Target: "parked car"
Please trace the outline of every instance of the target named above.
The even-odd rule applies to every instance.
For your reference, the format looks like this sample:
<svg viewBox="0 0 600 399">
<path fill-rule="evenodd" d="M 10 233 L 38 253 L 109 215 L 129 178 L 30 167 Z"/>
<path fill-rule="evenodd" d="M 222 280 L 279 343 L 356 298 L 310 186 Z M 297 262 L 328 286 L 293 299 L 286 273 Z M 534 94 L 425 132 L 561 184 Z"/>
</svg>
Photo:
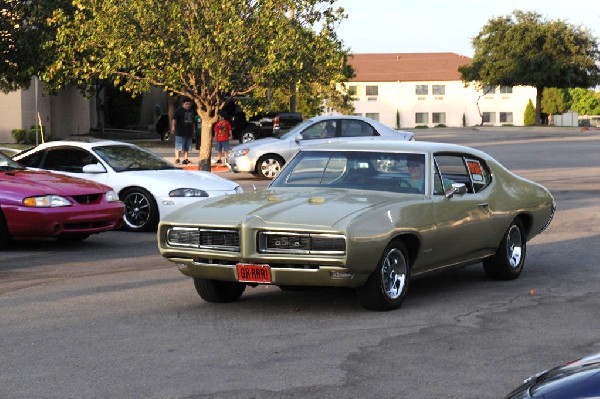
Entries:
<svg viewBox="0 0 600 399">
<path fill-rule="evenodd" d="M 265 179 L 273 179 L 279 174 L 283 165 L 287 162 L 302 148 L 307 145 L 325 142 L 339 142 L 371 139 L 375 137 L 402 140 L 414 140 L 414 135 L 410 132 L 395 130 L 369 118 L 354 116 L 322 116 L 309 119 L 298 125 L 280 137 L 275 137 L 251 141 L 233 147 L 228 156 L 228 162 L 233 172 L 249 172 Z"/>
<path fill-rule="evenodd" d="M 524 399 L 528 398 L 559 399 L 600 398 L 600 354 L 594 354 L 539 373 L 527 379 L 517 388 L 508 395 L 506 399 Z"/>
<path fill-rule="evenodd" d="M 458 145 L 394 140 L 366 140 L 320 144 L 302 149 L 264 191 L 200 202 L 171 213 L 159 225 L 158 242 L 161 255 L 175 263 L 183 274 L 192 277 L 198 294 L 208 302 L 225 302 L 238 300 L 248 285 L 271 284 L 286 288 L 303 286 L 354 287 L 364 307 L 375 310 L 395 309 L 401 304 L 413 279 L 444 270 L 482 262 L 485 273 L 492 279 L 511 280 L 520 275 L 525 263 L 527 241 L 543 231 L 551 221 L 555 208 L 553 196 L 542 186 L 513 174 L 484 152 Z"/>
<path fill-rule="evenodd" d="M 244 112 L 236 112 L 232 119 L 233 133 L 233 138 L 239 141 L 239 143 L 243 143 L 261 138 L 276 136 L 280 135 L 286 132 L 303 121 L 303 117 L 302 113 L 296 112 L 272 112 L 260 113 L 246 120 Z"/>
<path fill-rule="evenodd" d="M 115 141 L 90 139 L 77 141 L 54 141 L 45 143 L 15 156 L 15 160 L 30 168 L 45 169 L 102 183 L 112 187 L 116 191 L 126 207 L 124 227 L 131 231 L 148 231 L 156 229 L 159 219 L 175 209 L 199 200 L 216 196 L 238 193 L 242 191 L 238 184 L 208 172 L 184 170 L 176 167 L 157 155 L 133 144 Z"/>
<path fill-rule="evenodd" d="M 52 238 L 62 240 L 80 241 L 85 239 L 90 235 L 115 229 L 121 227 L 124 211 L 124 205 L 113 190 L 105 185 L 49 172 L 28 170 L 2 153 L 0 153 L 0 248 L 4 248 L 10 240 Z"/>
</svg>

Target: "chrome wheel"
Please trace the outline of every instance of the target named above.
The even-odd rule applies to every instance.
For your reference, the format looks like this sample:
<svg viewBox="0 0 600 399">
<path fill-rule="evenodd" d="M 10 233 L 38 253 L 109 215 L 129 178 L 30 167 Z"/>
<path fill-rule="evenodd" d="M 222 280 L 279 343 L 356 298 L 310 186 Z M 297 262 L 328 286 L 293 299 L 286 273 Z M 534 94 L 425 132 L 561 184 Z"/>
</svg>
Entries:
<svg viewBox="0 0 600 399">
<path fill-rule="evenodd" d="M 136 231 L 147 231 L 156 228 L 158 217 L 157 207 L 153 197 L 148 191 L 141 189 L 131 189 L 124 192 L 121 196 L 121 200 L 125 205 L 124 226 L 127 230 Z"/>
<path fill-rule="evenodd" d="M 511 268 L 517 268 L 521 265 L 522 253 L 523 241 L 521 231 L 516 225 L 512 225 L 509 230 L 507 234 L 507 257 L 509 264 Z"/>
<path fill-rule="evenodd" d="M 281 159 L 274 156 L 268 156 L 260 159 L 258 163 L 258 172 L 259 176 L 265 179 L 273 179 L 278 176 L 284 163 Z"/>
<path fill-rule="evenodd" d="M 254 132 L 244 132 L 242 135 L 242 137 L 241 142 L 244 143 L 255 140 L 255 136 Z"/>
<path fill-rule="evenodd" d="M 407 275 L 407 268 L 406 261 L 401 251 L 396 248 L 394 248 L 388 252 L 383 262 L 381 270 L 382 289 L 387 297 L 393 300 L 398 298 L 403 294 L 406 283 Z"/>
</svg>

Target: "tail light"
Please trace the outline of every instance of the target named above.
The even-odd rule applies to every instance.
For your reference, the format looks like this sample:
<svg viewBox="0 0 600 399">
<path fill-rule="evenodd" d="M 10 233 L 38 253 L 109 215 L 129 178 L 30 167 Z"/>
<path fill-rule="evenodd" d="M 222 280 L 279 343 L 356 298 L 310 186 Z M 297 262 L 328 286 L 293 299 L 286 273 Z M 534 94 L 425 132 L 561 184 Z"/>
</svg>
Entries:
<svg viewBox="0 0 600 399">
<path fill-rule="evenodd" d="M 280 120 L 279 116 L 276 116 L 273 120 L 273 128 L 279 128 L 280 126 Z"/>
</svg>

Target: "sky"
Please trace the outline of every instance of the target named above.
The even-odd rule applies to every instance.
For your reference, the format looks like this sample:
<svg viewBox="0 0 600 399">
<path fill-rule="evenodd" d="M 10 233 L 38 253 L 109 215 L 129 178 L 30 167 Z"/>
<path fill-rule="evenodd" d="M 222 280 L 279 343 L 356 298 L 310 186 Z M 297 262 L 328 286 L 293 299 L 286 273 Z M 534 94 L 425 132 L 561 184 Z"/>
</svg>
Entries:
<svg viewBox="0 0 600 399">
<path fill-rule="evenodd" d="M 494 1 L 486 0 L 337 0 L 335 6 L 344 8 L 348 18 L 340 24 L 337 33 L 352 53 L 376 53 L 451 52 L 470 57 L 475 55 L 470 40 L 477 35 L 490 18 L 509 15 L 515 10 L 538 12 L 546 20 L 562 20 L 576 26 L 583 26 L 589 29 L 596 38 L 600 40 L 600 0 L 498 0 Z"/>
</svg>

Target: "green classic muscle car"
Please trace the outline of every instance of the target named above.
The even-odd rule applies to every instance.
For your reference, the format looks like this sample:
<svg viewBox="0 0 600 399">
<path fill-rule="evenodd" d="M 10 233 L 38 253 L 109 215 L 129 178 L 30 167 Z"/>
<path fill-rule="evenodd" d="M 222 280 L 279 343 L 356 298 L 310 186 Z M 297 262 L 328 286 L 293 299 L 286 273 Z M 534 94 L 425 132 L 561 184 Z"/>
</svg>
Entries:
<svg viewBox="0 0 600 399">
<path fill-rule="evenodd" d="M 238 300 L 247 286 L 274 284 L 284 289 L 301 286 L 354 287 L 364 307 L 374 310 L 389 310 L 399 307 L 406 295 L 411 279 L 448 269 L 482 262 L 486 274 L 492 279 L 509 280 L 519 277 L 525 263 L 526 242 L 544 230 L 550 223 L 555 210 L 553 197 L 546 188 L 512 173 L 487 154 L 467 147 L 437 143 L 374 140 L 311 146 L 299 152 L 264 191 L 226 196 L 197 202 L 170 214 L 160 223 L 158 233 L 159 250 L 164 257 L 177 264 L 182 273 L 193 278 L 196 290 L 203 299 L 210 302 L 226 302 Z"/>
</svg>

